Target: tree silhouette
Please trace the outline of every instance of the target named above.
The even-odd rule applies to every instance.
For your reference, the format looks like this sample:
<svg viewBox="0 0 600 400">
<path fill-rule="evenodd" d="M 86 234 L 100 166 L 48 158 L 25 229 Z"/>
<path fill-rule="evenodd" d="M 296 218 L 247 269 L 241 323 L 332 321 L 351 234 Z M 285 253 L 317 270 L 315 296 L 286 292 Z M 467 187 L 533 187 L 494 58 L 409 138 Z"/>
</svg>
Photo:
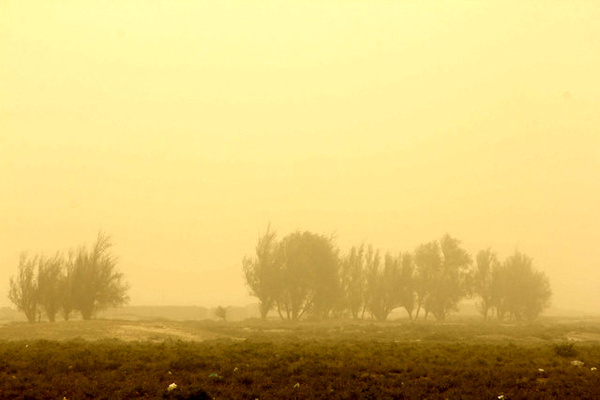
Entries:
<svg viewBox="0 0 600 400">
<path fill-rule="evenodd" d="M 54 322 L 57 314 L 61 307 L 61 282 L 63 278 L 64 260 L 61 254 L 57 253 L 53 258 L 45 258 L 40 256 L 38 259 L 38 269 L 37 282 L 38 300 L 39 304 L 44 310 L 50 322 Z"/>
<path fill-rule="evenodd" d="M 337 253 L 331 239 L 309 232 L 295 232 L 283 238 L 278 247 L 278 257 L 281 267 L 281 291 L 276 301 L 279 314 L 282 318 L 296 320 L 300 319 L 304 314 L 310 311 L 318 317 L 326 317 L 335 306 L 340 297 L 338 274 L 339 263 Z"/>
<path fill-rule="evenodd" d="M 110 237 L 100 232 L 94 245 L 89 251 L 85 246 L 78 249 L 74 258 L 72 267 L 73 293 L 72 299 L 74 308 L 80 311 L 83 319 L 87 320 L 92 318 L 97 312 L 111 306 L 119 306 L 125 304 L 128 300 L 127 292 L 128 288 L 121 273 L 116 270 L 116 258 L 110 252 L 112 245 Z"/>
<path fill-rule="evenodd" d="M 338 307 L 348 310 L 353 318 L 356 319 L 363 316 L 366 309 L 366 293 L 365 260 L 365 244 L 358 246 L 353 246 L 343 258 L 341 262 L 340 279 L 340 284 L 343 295 L 342 304 Z"/>
<path fill-rule="evenodd" d="M 17 276 L 10 278 L 10 287 L 8 296 L 11 301 L 16 306 L 18 310 L 24 312 L 28 321 L 32 323 L 36 321 L 38 306 L 38 297 L 36 273 L 36 267 L 38 260 L 38 256 L 30 257 L 25 253 L 20 254 Z"/>
<path fill-rule="evenodd" d="M 485 320 L 487 319 L 490 311 L 494 308 L 497 302 L 494 295 L 494 275 L 499 265 L 496 254 L 492 250 L 488 248 L 477 253 L 475 266 L 472 279 L 473 291 L 479 298 L 478 307 Z"/>
<path fill-rule="evenodd" d="M 498 318 L 502 319 L 508 317 L 517 320 L 532 320 L 538 317 L 550 304 L 550 299 L 552 294 L 547 276 L 543 273 L 534 269 L 532 259 L 528 256 L 517 251 L 505 260 L 496 270 L 493 286 Z"/>
<path fill-rule="evenodd" d="M 417 317 L 421 306 L 425 307 L 426 315 L 432 313 L 438 320 L 444 320 L 449 312 L 457 310 L 459 301 L 469 293 L 468 278 L 471 259 L 469 255 L 460 245 L 460 241 L 445 234 L 439 242 L 435 241 L 419 246 L 415 252 L 415 259 L 418 269 L 417 291 L 418 297 Z"/>
<path fill-rule="evenodd" d="M 255 256 L 251 258 L 245 256 L 242 262 L 244 276 L 251 295 L 258 298 L 261 318 L 266 319 L 268 313 L 273 307 L 281 289 L 280 265 L 277 259 L 276 251 L 278 244 L 276 240 L 276 233 L 271 231 L 269 227 L 264 235 L 259 239 L 255 249 Z"/>
</svg>

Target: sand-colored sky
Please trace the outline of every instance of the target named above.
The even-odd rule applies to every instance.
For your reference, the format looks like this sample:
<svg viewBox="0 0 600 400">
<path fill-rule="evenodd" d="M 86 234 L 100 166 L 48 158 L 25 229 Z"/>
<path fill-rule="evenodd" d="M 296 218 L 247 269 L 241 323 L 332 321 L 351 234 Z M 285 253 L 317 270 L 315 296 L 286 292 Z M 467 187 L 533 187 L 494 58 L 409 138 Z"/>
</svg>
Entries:
<svg viewBox="0 0 600 400">
<path fill-rule="evenodd" d="M 599 311 L 600 300 L 600 4 L 593 1 L 148 1 L 34 1 L 0 0 L 0 305 L 8 305 L 7 290 L 21 251 L 50 253 L 93 241 L 100 228 L 113 236 L 121 267 L 131 285 L 131 304 L 244 304 L 250 300 L 242 283 L 241 262 L 269 223 L 283 235 L 297 229 L 336 235 L 341 250 L 364 241 L 387 251 L 407 250 L 448 233 L 460 239 L 471 253 L 492 245 L 503 259 L 518 248 L 551 278 L 555 307 Z"/>
</svg>

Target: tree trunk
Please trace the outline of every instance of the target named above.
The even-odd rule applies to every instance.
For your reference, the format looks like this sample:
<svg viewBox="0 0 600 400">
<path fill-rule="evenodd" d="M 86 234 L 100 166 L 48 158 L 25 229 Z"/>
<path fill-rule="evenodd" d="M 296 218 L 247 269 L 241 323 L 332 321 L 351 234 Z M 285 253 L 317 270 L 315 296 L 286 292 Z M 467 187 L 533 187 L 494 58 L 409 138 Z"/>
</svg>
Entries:
<svg viewBox="0 0 600 400">
<path fill-rule="evenodd" d="M 269 303 L 261 302 L 260 305 L 260 310 L 261 318 L 262 320 L 266 320 L 269 310 L 271 307 L 267 304 Z"/>
</svg>

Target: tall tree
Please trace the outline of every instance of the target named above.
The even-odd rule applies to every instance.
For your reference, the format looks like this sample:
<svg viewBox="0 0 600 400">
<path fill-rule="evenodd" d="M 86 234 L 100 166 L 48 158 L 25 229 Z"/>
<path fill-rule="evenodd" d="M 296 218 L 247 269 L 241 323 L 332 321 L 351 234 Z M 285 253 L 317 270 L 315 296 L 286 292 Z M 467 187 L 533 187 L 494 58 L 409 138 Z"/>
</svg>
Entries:
<svg viewBox="0 0 600 400">
<path fill-rule="evenodd" d="M 398 291 L 399 292 L 398 296 L 399 306 L 403 307 L 411 320 L 414 318 L 413 313 L 415 308 L 416 302 L 415 285 L 414 258 L 412 254 L 408 252 L 404 253 L 400 253 L 398 257 L 400 265 L 400 279 Z"/>
<path fill-rule="evenodd" d="M 396 256 L 386 253 L 382 262 L 378 251 L 369 246 L 363 256 L 364 264 L 363 270 L 364 280 L 364 300 L 366 308 L 373 317 L 380 321 L 384 321 L 395 308 L 404 307 L 412 320 L 415 303 L 415 292 L 413 259 L 410 253 L 400 253 Z"/>
<path fill-rule="evenodd" d="M 401 258 L 394 257 L 389 253 L 385 255 L 383 266 L 378 263 L 372 265 L 368 272 L 368 281 L 370 295 L 368 305 L 370 313 L 379 321 L 383 321 L 387 319 L 392 310 L 400 305 L 401 287 Z"/>
<path fill-rule="evenodd" d="M 64 271 L 60 281 L 60 296 L 61 310 L 64 320 L 69 321 L 71 314 L 75 311 L 74 296 L 75 291 L 74 284 L 74 274 L 77 256 L 76 258 L 76 253 L 73 249 L 69 253 L 65 263 Z"/>
<path fill-rule="evenodd" d="M 342 260 L 340 276 L 340 285 L 344 298 L 343 303 L 343 307 L 347 309 L 351 314 L 352 318 L 357 319 L 363 314 L 366 304 L 365 296 L 366 292 L 365 261 L 365 244 L 352 247 Z"/>
<path fill-rule="evenodd" d="M 50 322 L 54 322 L 57 314 L 61 308 L 62 298 L 62 290 L 61 283 L 63 278 L 64 264 L 64 257 L 58 252 L 53 258 L 38 257 L 38 267 L 37 282 L 38 300 L 39 304 L 44 310 Z"/>
<path fill-rule="evenodd" d="M 474 294 L 479 297 L 478 306 L 480 312 L 483 316 L 485 320 L 488 318 L 489 314 L 497 304 L 494 293 L 493 280 L 495 272 L 499 266 L 496 254 L 490 249 L 490 248 L 477 252 L 475 268 L 473 272 L 472 281 Z"/>
<path fill-rule="evenodd" d="M 418 283 L 417 287 L 418 303 L 417 316 L 421 306 L 425 307 L 426 315 L 432 313 L 438 320 L 444 320 L 449 312 L 457 310 L 459 301 L 467 295 L 469 288 L 467 279 L 471 262 L 470 256 L 460 245 L 460 241 L 445 234 L 439 241 L 432 242 L 419 246 L 415 252 L 415 259 L 418 269 Z"/>
<path fill-rule="evenodd" d="M 29 257 L 25 252 L 20 255 L 17 276 L 10 278 L 10 287 L 8 296 L 12 303 L 16 306 L 18 310 L 24 312 L 29 322 L 32 323 L 36 321 L 38 310 L 38 295 L 36 273 L 36 268 L 38 261 L 38 256 Z"/>
<path fill-rule="evenodd" d="M 86 320 L 90 319 L 100 310 L 113 306 L 121 306 L 128 301 L 127 291 L 129 286 L 124 282 L 123 274 L 116 270 L 117 260 L 110 250 L 112 246 L 110 237 L 100 232 L 94 245 L 90 250 L 84 247 L 79 248 L 74 259 L 73 272 L 73 298 L 74 308 L 80 311 L 82 318 Z"/>
<path fill-rule="evenodd" d="M 364 270 L 366 287 L 365 288 L 365 308 L 361 317 L 364 317 L 364 311 L 368 310 L 373 315 L 372 309 L 378 301 L 377 297 L 379 288 L 379 279 L 381 264 L 381 258 L 380 251 L 376 249 L 370 244 L 366 249 L 364 257 Z"/>
<path fill-rule="evenodd" d="M 518 320 L 532 320 L 536 318 L 549 306 L 552 293 L 550 287 L 549 281 L 547 277 L 544 273 L 534 269 L 532 259 L 528 256 L 517 251 L 511 256 L 507 258 L 494 276 L 495 294 L 498 300 L 498 317 L 502 319 L 507 315 L 513 319 Z"/>
<path fill-rule="evenodd" d="M 283 238 L 278 247 L 278 256 L 281 263 L 281 291 L 277 299 L 277 308 L 281 317 L 287 319 L 298 320 L 309 311 L 319 317 L 326 317 L 339 300 L 338 255 L 331 238 L 309 232 L 295 232 Z"/>
<path fill-rule="evenodd" d="M 258 298 L 261 317 L 263 320 L 267 318 L 268 313 L 273 307 L 278 297 L 281 290 L 281 270 L 280 263 L 277 257 L 277 246 L 276 233 L 271 231 L 269 227 L 264 235 L 260 237 L 256 246 L 254 257 L 244 257 L 242 263 L 245 280 L 251 295 Z"/>
<path fill-rule="evenodd" d="M 415 320 L 419 318 L 420 312 L 423 308 L 426 308 L 426 304 L 431 294 L 435 289 L 436 278 L 440 273 L 442 266 L 442 258 L 437 241 L 433 241 L 418 246 L 415 250 L 414 254 L 415 268 L 416 266 L 415 277 L 415 284 L 416 306 Z"/>
</svg>

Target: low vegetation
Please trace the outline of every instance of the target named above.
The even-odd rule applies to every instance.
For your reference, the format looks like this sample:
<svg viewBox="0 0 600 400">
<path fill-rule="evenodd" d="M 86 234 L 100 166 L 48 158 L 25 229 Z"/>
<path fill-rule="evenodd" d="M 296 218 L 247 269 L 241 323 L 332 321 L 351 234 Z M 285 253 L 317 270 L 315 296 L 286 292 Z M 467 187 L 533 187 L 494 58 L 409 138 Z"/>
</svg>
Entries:
<svg viewBox="0 0 600 400">
<path fill-rule="evenodd" d="M 251 320 L 238 323 L 209 321 L 180 323 L 165 322 L 89 321 L 47 324 L 55 328 L 96 330 L 97 340 L 74 339 L 72 331 L 69 340 L 48 340 L 33 336 L 27 340 L 0 340 L 0 399 L 76 399 L 80 398 L 143 399 L 229 399 L 389 399 L 454 398 L 493 399 L 594 398 L 598 392 L 600 353 L 600 323 L 575 321 L 561 322 L 547 321 L 533 325 L 488 324 L 467 322 L 447 323 L 379 323 L 338 321 L 297 323 Z M 126 324 L 146 333 L 160 328 L 172 336 L 139 336 L 137 340 L 119 340 L 101 332 L 118 332 Z M 26 332 L 42 328 L 44 324 L 12 324 L 3 328 L 11 330 L 14 337 L 28 337 Z M 183 333 L 209 339 L 201 341 L 181 340 Z"/>
</svg>

